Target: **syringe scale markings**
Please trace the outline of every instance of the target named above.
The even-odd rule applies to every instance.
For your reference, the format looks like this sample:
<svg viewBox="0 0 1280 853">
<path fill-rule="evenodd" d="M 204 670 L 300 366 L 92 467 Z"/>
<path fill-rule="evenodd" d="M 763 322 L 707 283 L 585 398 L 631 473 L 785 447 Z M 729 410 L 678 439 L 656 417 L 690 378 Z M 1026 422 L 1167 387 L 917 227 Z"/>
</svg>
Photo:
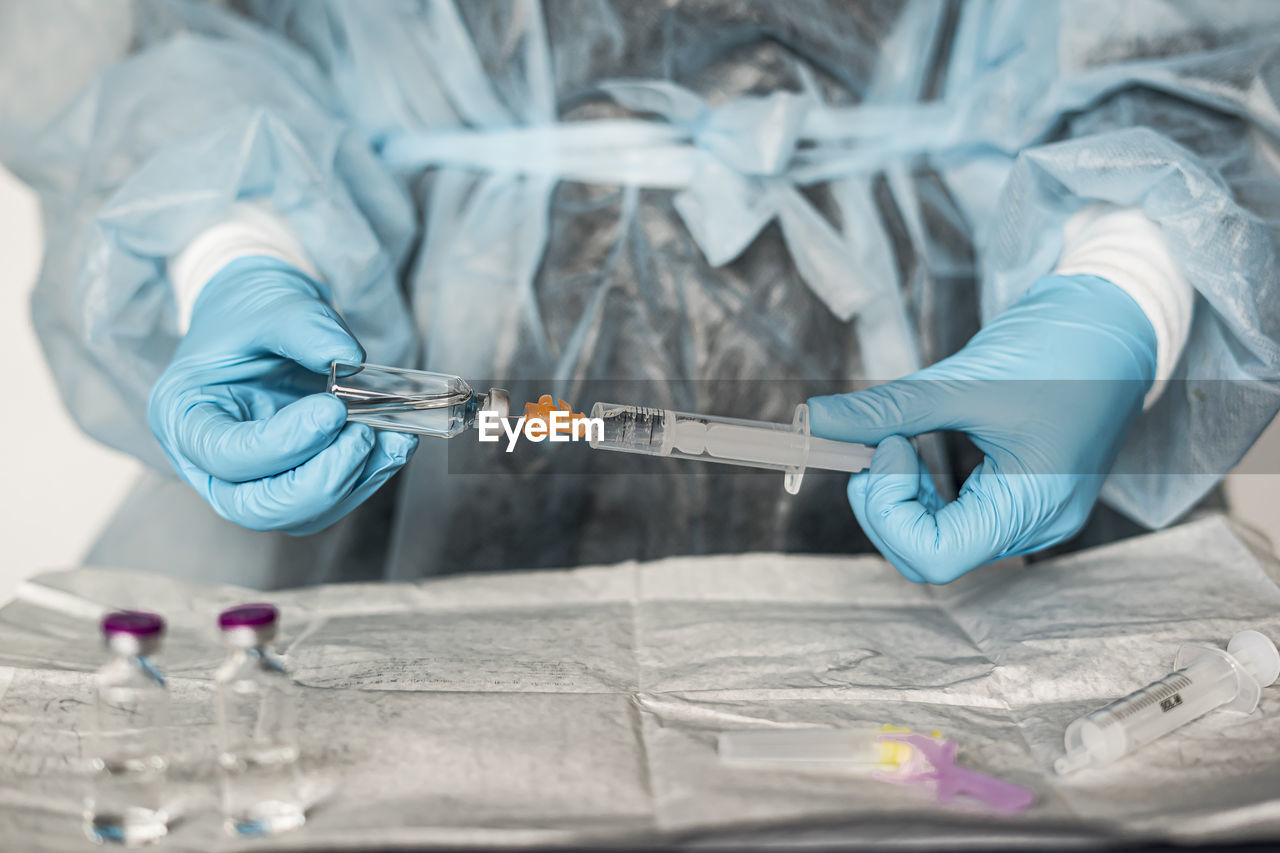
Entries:
<svg viewBox="0 0 1280 853">
<path fill-rule="evenodd" d="M 1191 679 L 1181 672 L 1175 672 L 1165 678 L 1137 691 L 1126 698 L 1113 703 L 1103 710 L 1110 709 L 1117 719 L 1122 720 L 1132 716 L 1155 704 L 1161 703 L 1175 696 L 1181 691 L 1193 686 Z"/>
<path fill-rule="evenodd" d="M 874 449 L 863 445 L 817 438 L 810 435 L 807 404 L 798 405 L 792 424 L 785 424 L 712 416 L 612 403 L 596 403 L 590 414 L 603 424 L 603 434 L 590 442 L 591 448 L 713 462 L 782 471 L 786 474 L 784 483 L 788 493 L 797 493 L 806 467 L 855 473 L 868 467 Z"/>
</svg>

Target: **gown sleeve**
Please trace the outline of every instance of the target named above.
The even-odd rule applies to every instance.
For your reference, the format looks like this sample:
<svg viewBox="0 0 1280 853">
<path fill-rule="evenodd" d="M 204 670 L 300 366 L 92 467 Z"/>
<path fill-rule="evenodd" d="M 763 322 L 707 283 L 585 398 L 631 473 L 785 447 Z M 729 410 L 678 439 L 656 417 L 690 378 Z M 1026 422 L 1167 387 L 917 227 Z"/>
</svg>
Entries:
<svg viewBox="0 0 1280 853">
<path fill-rule="evenodd" d="M 308 57 L 274 34 L 228 11 L 203 4 L 49 2 L 8 4 L 0 15 L 22 16 L 18 30 L 0 25 L 0 43 L 17 40 L 0 73 L 0 160 L 40 195 L 45 236 L 44 260 L 31 303 L 35 326 L 66 406 L 86 433 L 163 471 L 169 467 L 146 425 L 146 400 L 181 336 L 182 321 L 165 262 L 246 201 L 268 205 L 284 219 L 329 288 L 330 297 L 373 361 L 400 364 L 413 357 L 413 325 L 397 280 L 417 227 L 410 197 L 339 110 L 325 80 Z"/>
</svg>

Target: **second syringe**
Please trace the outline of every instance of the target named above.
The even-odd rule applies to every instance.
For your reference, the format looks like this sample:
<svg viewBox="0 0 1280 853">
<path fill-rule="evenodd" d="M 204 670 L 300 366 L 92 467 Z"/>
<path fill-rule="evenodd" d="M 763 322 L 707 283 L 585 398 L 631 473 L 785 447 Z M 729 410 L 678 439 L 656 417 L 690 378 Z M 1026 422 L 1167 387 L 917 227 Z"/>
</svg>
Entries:
<svg viewBox="0 0 1280 853">
<path fill-rule="evenodd" d="M 786 424 L 721 417 L 613 403 L 596 403 L 591 410 L 591 419 L 598 419 L 603 426 L 602 434 L 591 436 L 591 448 L 722 463 L 782 471 L 784 475 L 784 485 L 789 494 L 798 492 L 805 470 L 811 468 L 850 472 L 862 471 L 869 466 L 874 449 L 864 445 L 817 438 L 810 435 L 808 406 L 800 403 L 791 424 Z"/>
</svg>

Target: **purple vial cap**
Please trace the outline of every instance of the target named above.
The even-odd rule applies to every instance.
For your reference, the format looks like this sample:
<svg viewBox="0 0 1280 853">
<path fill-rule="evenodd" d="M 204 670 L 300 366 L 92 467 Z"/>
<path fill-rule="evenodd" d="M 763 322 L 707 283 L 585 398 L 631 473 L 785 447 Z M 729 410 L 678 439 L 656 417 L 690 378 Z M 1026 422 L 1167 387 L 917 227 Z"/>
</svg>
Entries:
<svg viewBox="0 0 1280 853">
<path fill-rule="evenodd" d="M 231 630 L 237 628 L 261 628 L 274 624 L 278 618 L 278 609 L 273 605 L 266 603 L 252 603 L 232 607 L 222 611 L 217 619 L 220 630 Z"/>
<path fill-rule="evenodd" d="M 138 637 L 149 637 L 162 633 L 165 625 L 163 618 L 157 614 L 144 611 L 127 610 L 108 613 L 101 621 L 101 630 L 105 635 L 120 634 L 126 634 Z"/>
</svg>

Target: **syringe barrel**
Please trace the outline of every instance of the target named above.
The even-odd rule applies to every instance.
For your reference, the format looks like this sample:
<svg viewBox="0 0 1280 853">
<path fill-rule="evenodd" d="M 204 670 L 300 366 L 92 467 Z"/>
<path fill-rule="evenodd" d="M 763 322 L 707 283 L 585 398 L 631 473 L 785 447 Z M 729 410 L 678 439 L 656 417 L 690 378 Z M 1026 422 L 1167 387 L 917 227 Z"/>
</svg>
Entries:
<svg viewBox="0 0 1280 853">
<path fill-rule="evenodd" d="M 850 472 L 862 470 L 868 466 L 873 449 L 866 446 L 811 437 L 808 428 L 808 409 L 802 404 L 797 410 L 795 419 L 789 424 L 749 420 L 601 402 L 592 406 L 591 417 L 600 419 L 603 426 L 602 434 L 590 442 L 593 448 L 723 463 L 785 472 L 787 491 L 797 491 L 804 469 L 813 467 Z"/>
<path fill-rule="evenodd" d="M 671 452 L 673 433 L 671 428 L 673 411 L 615 403 L 596 402 L 591 410 L 590 417 L 599 420 L 603 426 L 598 435 L 588 430 L 589 442 L 591 448 L 649 455 L 664 456 Z"/>
<path fill-rule="evenodd" d="M 600 419 L 604 425 L 600 437 L 589 442 L 593 448 L 723 463 L 783 471 L 805 463 L 805 436 L 796 433 L 791 425 L 706 415 L 613 403 L 599 402 L 592 407 L 591 417 Z"/>
<path fill-rule="evenodd" d="M 1219 649 L 1203 648 L 1205 654 L 1197 656 L 1187 665 L 1136 691 L 1072 722 L 1065 732 L 1066 757 L 1058 762 L 1059 773 L 1090 764 L 1096 765 L 1109 763 L 1235 699 L 1241 687 L 1241 672 L 1231 657 Z"/>
</svg>

